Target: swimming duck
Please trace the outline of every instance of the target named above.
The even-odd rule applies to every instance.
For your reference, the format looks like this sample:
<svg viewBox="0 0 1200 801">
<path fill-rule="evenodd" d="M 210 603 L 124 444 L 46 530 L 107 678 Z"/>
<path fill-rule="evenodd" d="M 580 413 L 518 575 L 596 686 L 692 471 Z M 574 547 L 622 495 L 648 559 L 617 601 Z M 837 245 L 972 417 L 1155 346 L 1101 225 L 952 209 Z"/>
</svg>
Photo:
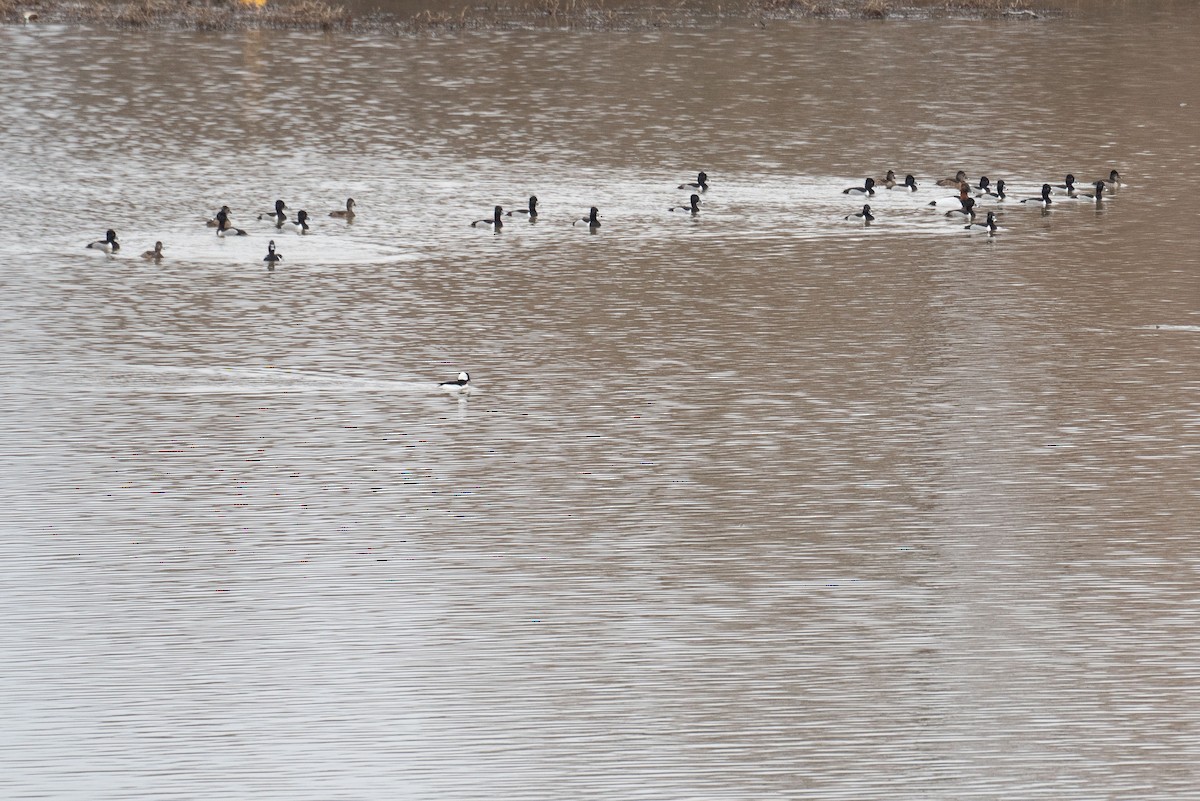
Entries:
<svg viewBox="0 0 1200 801">
<path fill-rule="evenodd" d="M 689 211 L 694 215 L 698 214 L 699 210 L 700 197 L 696 194 L 691 194 L 689 200 L 691 205 L 687 206 L 678 206 L 669 208 L 670 212 L 679 211 Z"/>
<path fill-rule="evenodd" d="M 1098 205 L 1102 200 L 1102 196 L 1106 185 L 1103 180 L 1099 180 L 1093 183 L 1095 190 L 1094 192 L 1077 192 L 1073 197 L 1086 200 L 1094 200 Z"/>
<path fill-rule="evenodd" d="M 439 388 L 453 394 L 470 394 L 471 390 L 469 374 L 464 371 L 459 373 L 456 380 L 438 383 Z"/>
<path fill-rule="evenodd" d="M 972 230 L 977 229 L 986 230 L 990 234 L 995 234 L 998 227 L 995 222 L 994 213 L 989 211 L 987 214 L 986 221 L 982 223 L 970 223 L 963 227 L 967 230 Z"/>
<path fill-rule="evenodd" d="M 574 221 L 573 226 L 579 222 L 584 222 L 588 224 L 593 231 L 597 228 L 601 226 L 601 224 L 598 218 L 598 211 L 597 207 L 591 207 L 589 211 L 589 216 Z"/>
<path fill-rule="evenodd" d="M 539 202 L 537 196 L 530 196 L 527 209 L 517 209 L 506 212 L 506 216 L 512 216 L 515 214 L 519 215 L 523 214 L 527 214 L 530 220 L 535 219 L 538 215 L 537 206 Z"/>
<path fill-rule="evenodd" d="M 1107 180 L 1102 179 L 1108 189 L 1114 189 L 1123 184 L 1122 183 L 1119 172 L 1116 169 L 1111 170 Z"/>
<path fill-rule="evenodd" d="M 160 241 L 156 241 L 153 249 L 145 251 L 141 255 L 143 259 L 156 261 L 161 261 L 163 257 L 163 243 Z"/>
<path fill-rule="evenodd" d="M 288 220 L 281 224 L 277 224 L 277 228 L 285 228 L 290 230 L 294 230 L 301 234 L 307 233 L 309 229 L 307 222 L 308 214 L 302 209 L 297 211 L 297 217 L 295 221 Z"/>
<path fill-rule="evenodd" d="M 351 220 L 357 215 L 354 210 L 355 206 L 355 202 L 353 198 L 348 198 L 346 201 L 346 208 L 343 210 L 334 210 L 329 213 L 329 217 Z"/>
<path fill-rule="evenodd" d="M 1006 185 L 1005 180 L 1001 179 L 996 182 L 994 191 L 987 190 L 981 193 L 976 197 L 989 197 L 1001 202 L 1006 199 L 1005 187 Z"/>
<path fill-rule="evenodd" d="M 986 176 L 981 176 L 979 180 L 976 188 L 978 191 L 977 197 L 990 191 L 991 185 L 990 179 Z"/>
<path fill-rule="evenodd" d="M 928 206 L 948 205 L 952 205 L 951 201 L 957 201 L 960 207 L 964 207 L 969 197 L 969 187 L 965 182 L 959 186 L 959 195 L 928 202 Z"/>
<path fill-rule="evenodd" d="M 889 189 L 894 188 L 897 184 L 896 176 L 894 171 L 889 169 L 883 178 L 876 181 L 877 185 L 881 185 Z"/>
<path fill-rule="evenodd" d="M 216 233 L 218 237 L 235 236 L 247 236 L 247 231 L 233 227 L 229 220 L 226 212 L 222 211 L 217 214 L 218 225 Z"/>
<path fill-rule="evenodd" d="M 1052 186 L 1047 183 L 1042 185 L 1041 196 L 1032 198 L 1025 198 L 1020 201 L 1022 204 L 1029 203 L 1036 203 L 1044 207 L 1051 205 L 1052 201 L 1050 197 Z"/>
<path fill-rule="evenodd" d="M 268 270 L 274 270 L 275 264 L 283 259 L 282 255 L 276 252 L 276 248 L 274 240 L 270 240 L 268 246 L 268 253 L 262 260 L 267 263 Z"/>
<path fill-rule="evenodd" d="M 205 226 L 214 228 L 219 227 L 219 222 L 215 214 L 214 217 L 207 220 Z M 218 210 L 217 214 L 223 213 L 227 216 L 231 215 L 231 210 L 228 205 L 224 205 Z"/>
<path fill-rule="evenodd" d="M 495 230 L 499 231 L 503 225 L 501 218 L 503 214 L 503 208 L 498 205 L 494 207 L 494 214 L 492 219 L 485 219 L 477 220 L 471 223 L 471 227 L 476 227 L 482 224 L 493 226 Z"/>
<path fill-rule="evenodd" d="M 693 183 L 685 183 L 678 186 L 677 189 L 694 189 L 703 192 L 709 188 L 707 172 L 700 171 L 697 177 L 697 181 Z"/>
<path fill-rule="evenodd" d="M 869 225 L 875 218 L 871 212 L 871 208 L 870 205 L 865 204 L 860 212 L 850 215 L 848 215 L 843 219 L 848 220 L 861 220 L 864 224 Z"/>
<path fill-rule="evenodd" d="M 288 208 L 282 199 L 278 199 L 275 203 L 275 208 L 274 212 L 260 214 L 258 220 L 268 220 L 274 223 L 279 228 L 287 222 L 287 217 L 284 212 Z"/>
<path fill-rule="evenodd" d="M 1052 188 L 1062 189 L 1066 190 L 1066 195 L 1073 196 L 1077 190 L 1075 186 L 1075 176 L 1072 174 L 1067 174 L 1064 179 L 1064 183 L 1060 184 L 1052 185 Z"/>
<path fill-rule="evenodd" d="M 86 245 L 86 248 L 100 250 L 110 254 L 119 251 L 120 247 L 115 231 L 111 229 L 107 229 L 105 239 L 94 241 Z"/>
<path fill-rule="evenodd" d="M 935 184 L 939 186 L 950 187 L 957 187 L 967 182 L 967 176 L 965 172 L 961 170 L 958 170 L 954 178 L 949 178 L 939 179 Z"/>
<path fill-rule="evenodd" d="M 912 174 L 907 174 L 903 183 L 894 184 L 894 186 L 888 186 L 889 189 L 896 187 L 904 187 L 910 189 L 910 191 L 917 191 L 917 185 L 915 178 Z"/>
<path fill-rule="evenodd" d="M 843 190 L 843 194 L 858 193 L 862 193 L 868 195 L 874 195 L 874 186 L 877 184 L 873 178 L 866 178 L 862 187 L 853 187 Z"/>
<path fill-rule="evenodd" d="M 970 197 L 966 197 L 962 202 L 962 208 L 949 210 L 944 215 L 950 217 L 958 215 L 963 215 L 969 219 L 973 220 L 975 216 L 974 208 L 976 201 Z"/>
</svg>

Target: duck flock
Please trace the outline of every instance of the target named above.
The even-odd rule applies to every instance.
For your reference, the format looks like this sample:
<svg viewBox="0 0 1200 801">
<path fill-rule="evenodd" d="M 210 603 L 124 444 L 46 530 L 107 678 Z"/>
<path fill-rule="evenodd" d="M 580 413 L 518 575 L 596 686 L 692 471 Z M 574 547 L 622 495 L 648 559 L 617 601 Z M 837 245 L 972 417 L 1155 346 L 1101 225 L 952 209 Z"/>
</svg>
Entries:
<svg viewBox="0 0 1200 801">
<path fill-rule="evenodd" d="M 1105 193 L 1114 191 L 1122 185 L 1120 173 L 1114 168 L 1107 177 L 1086 184 L 1087 189 L 1078 188 L 1074 174 L 1067 174 L 1062 184 L 1043 183 L 1038 196 L 1010 197 L 1005 179 L 993 182 L 985 175 L 973 183 L 961 169 L 954 177 L 935 181 L 936 187 L 957 190 L 957 194 L 930 201 L 928 207 L 948 207 L 943 216 L 965 223 L 964 228 L 993 236 L 999 229 L 995 214 L 1007 203 L 1038 205 L 1046 212 L 1056 202 L 1090 202 L 1098 205 L 1104 202 Z M 900 180 L 894 170 L 888 170 L 882 178 L 866 177 L 862 185 L 843 189 L 841 194 L 867 200 L 879 191 L 919 192 L 920 186 L 912 173 Z M 281 231 L 289 230 L 305 235 L 309 230 L 309 213 L 301 208 L 291 220 L 285 200 L 278 199 L 271 210 L 257 215 L 257 219 Z M 499 204 L 494 207 L 492 216 L 470 222 L 471 227 L 487 227 L 499 232 L 503 226 L 505 217 L 520 216 L 532 222 L 538 219 L 538 197 L 530 196 L 527 208 L 506 211 Z M 699 215 L 702 195 L 710 189 L 707 172 L 700 171 L 696 181 L 679 184 L 677 189 L 690 191 L 688 204 L 669 207 L 668 211 Z M 204 223 L 219 237 L 247 236 L 248 232 L 233 224 L 231 207 L 224 205 Z M 121 250 L 117 233 L 109 228 L 104 238 L 87 244 L 87 248 L 114 254 Z M 867 201 L 858 209 L 843 218 L 869 227 L 877 218 Z M 464 395 L 471 391 L 469 375 L 463 371 L 456 380 L 440 384 L 441 389 Z M 356 215 L 354 198 L 348 198 L 344 208 L 328 212 L 329 217 L 353 223 Z M 572 225 L 585 224 L 594 232 L 602 226 L 598 208 L 590 207 L 587 216 L 574 219 Z M 284 258 L 271 238 L 263 261 L 272 272 Z M 141 258 L 158 263 L 164 258 L 164 243 L 156 240 L 153 248 L 142 253 Z"/>
<path fill-rule="evenodd" d="M 1122 185 L 1119 172 L 1113 168 L 1107 177 L 1086 184 L 1086 190 L 1079 187 L 1073 174 L 1067 174 L 1062 184 L 1043 183 L 1039 195 L 1018 198 L 1010 197 L 1005 179 L 994 183 L 985 175 L 973 184 L 961 169 L 953 177 L 936 180 L 935 186 L 958 190 L 956 195 L 929 202 L 930 207 L 947 206 L 944 216 L 966 223 L 963 228 L 979 230 L 993 236 L 999 229 L 995 215 L 1006 202 L 1037 205 L 1047 210 L 1055 201 L 1088 201 L 1100 205 L 1104 200 L 1104 193 L 1113 191 Z M 911 173 L 901 181 L 894 170 L 888 170 L 882 178 L 866 177 L 862 185 L 844 189 L 841 193 L 867 199 L 876 196 L 877 189 L 916 192 L 921 187 Z M 286 201 L 275 200 L 274 209 L 257 215 L 257 220 L 269 222 L 279 231 L 289 230 L 304 234 L 310 229 L 308 211 L 298 210 L 294 219 L 288 218 Z M 470 222 L 471 227 L 488 227 L 498 231 L 504 226 L 504 217 L 522 216 L 531 221 L 538 219 L 538 197 L 530 196 L 527 208 L 506 211 L 499 204 L 494 207 L 492 216 Z M 695 182 L 684 182 L 676 188 L 691 191 L 688 204 L 669 207 L 669 211 L 699 215 L 702 196 L 710 187 L 707 172 L 700 171 Z M 206 223 L 219 237 L 247 236 L 248 232 L 233 224 L 231 208 L 225 204 Z M 116 231 L 108 229 L 104 239 L 91 242 L 85 247 L 112 254 L 121 250 Z M 860 209 L 846 215 L 843 219 L 869 225 L 877 219 L 869 203 L 863 203 Z M 356 216 L 354 198 L 347 198 L 344 209 L 329 211 L 329 217 L 352 222 Z M 594 231 L 602 225 L 598 208 L 591 207 L 586 216 L 573 220 L 573 226 L 583 222 Z M 263 258 L 269 271 L 285 258 L 277 251 L 275 241 L 270 239 L 267 253 Z M 164 242 L 156 241 L 153 248 L 142 253 L 144 259 L 159 262 L 164 258 Z"/>
</svg>

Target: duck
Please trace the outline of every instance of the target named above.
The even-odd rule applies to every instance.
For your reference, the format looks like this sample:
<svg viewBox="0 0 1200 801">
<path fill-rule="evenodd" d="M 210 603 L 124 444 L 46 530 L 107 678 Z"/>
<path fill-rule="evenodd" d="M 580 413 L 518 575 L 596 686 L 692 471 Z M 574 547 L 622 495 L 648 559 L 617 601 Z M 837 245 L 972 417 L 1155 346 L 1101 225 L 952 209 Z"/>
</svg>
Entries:
<svg viewBox="0 0 1200 801">
<path fill-rule="evenodd" d="M 897 187 L 903 187 L 907 188 L 911 191 L 917 191 L 918 187 L 915 178 L 912 174 L 907 174 L 903 183 L 898 183 L 888 186 L 889 189 Z"/>
<path fill-rule="evenodd" d="M 283 259 L 282 255 L 276 252 L 276 246 L 274 240 L 270 240 L 268 246 L 268 253 L 262 260 L 267 263 L 268 270 L 274 270 L 275 264 Z"/>
<path fill-rule="evenodd" d="M 995 234 L 998 228 L 995 222 L 994 213 L 989 211 L 986 218 L 985 222 L 981 223 L 970 223 L 963 228 L 967 230 L 972 230 L 976 229 L 987 230 L 989 234 Z"/>
<path fill-rule="evenodd" d="M 876 183 L 883 186 L 888 189 L 894 188 L 897 184 L 896 174 L 895 174 L 894 170 L 889 169 L 882 179 L 877 179 Z"/>
<path fill-rule="evenodd" d="M 309 227 L 307 222 L 308 216 L 306 211 L 302 209 L 297 211 L 297 218 L 293 221 L 289 220 L 277 225 L 280 228 L 285 228 L 296 231 L 301 234 L 308 233 Z"/>
<path fill-rule="evenodd" d="M 275 223 L 276 227 L 280 227 L 287 222 L 287 217 L 284 211 L 289 208 L 282 199 L 275 200 L 275 210 L 272 212 L 260 214 L 258 220 L 268 220 Z"/>
<path fill-rule="evenodd" d="M 1036 203 L 1044 207 L 1048 207 L 1052 202 L 1050 196 L 1052 188 L 1050 184 L 1047 183 L 1042 186 L 1040 197 L 1025 198 L 1020 201 L 1022 204 L 1029 203 Z"/>
<path fill-rule="evenodd" d="M 235 236 L 247 236 L 247 231 L 239 229 L 231 225 L 226 212 L 222 211 L 217 214 L 218 225 L 216 233 L 218 237 Z"/>
<path fill-rule="evenodd" d="M 355 202 L 353 198 L 348 198 L 346 201 L 346 206 L 344 210 L 334 210 L 329 213 L 329 217 L 351 220 L 357 215 L 354 210 L 355 206 Z"/>
<path fill-rule="evenodd" d="M 848 215 L 843 219 L 848 220 L 861 220 L 864 224 L 869 225 L 875 218 L 871 211 L 870 205 L 864 204 L 861 211 L 854 214 Z"/>
<path fill-rule="evenodd" d="M 1101 179 L 1105 184 L 1107 189 L 1114 189 L 1122 185 L 1122 183 L 1119 172 L 1115 169 L 1111 170 L 1107 179 Z"/>
<path fill-rule="evenodd" d="M 967 176 L 965 172 L 961 170 L 958 170 L 954 178 L 947 178 L 939 179 L 935 184 L 939 186 L 950 187 L 957 187 L 967 182 Z"/>
<path fill-rule="evenodd" d="M 477 220 L 471 223 L 471 227 L 476 227 L 482 224 L 493 226 L 495 230 L 499 231 L 503 225 L 501 218 L 503 214 L 503 208 L 498 205 L 494 207 L 493 218 Z"/>
<path fill-rule="evenodd" d="M 1006 184 L 1004 180 L 1001 179 L 996 182 L 994 191 L 988 190 L 982 192 L 975 197 L 988 197 L 993 198 L 998 201 L 1003 201 L 1007 198 L 1005 191 Z"/>
<path fill-rule="evenodd" d="M 156 261 L 161 261 L 163 257 L 163 243 L 160 241 L 156 241 L 153 249 L 143 252 L 140 256 L 144 259 Z"/>
<path fill-rule="evenodd" d="M 229 205 L 223 205 L 218 211 L 214 217 L 206 220 L 206 226 L 213 228 L 219 227 L 219 222 L 216 216 L 223 212 L 227 217 L 232 214 Z"/>
<path fill-rule="evenodd" d="M 959 195 L 928 202 L 928 206 L 949 205 L 951 201 L 957 201 L 961 207 L 966 205 L 966 200 L 969 199 L 969 186 L 964 183 L 959 186 Z"/>
<path fill-rule="evenodd" d="M 1072 174 L 1067 174 L 1064 179 L 1064 183 L 1052 185 L 1052 188 L 1054 188 L 1066 190 L 1066 195 L 1073 196 L 1077 190 L 1075 186 L 1075 176 Z"/>
<path fill-rule="evenodd" d="M 670 207 L 668 211 L 689 211 L 694 215 L 698 214 L 699 210 L 700 196 L 697 194 L 691 194 L 689 200 L 691 205 L 687 206 L 682 206 Z"/>
<path fill-rule="evenodd" d="M 862 187 L 853 187 L 843 190 L 843 194 L 857 193 L 861 193 L 874 196 L 874 186 L 877 184 L 873 178 L 866 178 Z"/>
<path fill-rule="evenodd" d="M 94 241 L 86 245 L 86 248 L 100 250 L 109 253 L 114 253 L 119 251 L 120 247 L 117 237 L 116 232 L 109 228 L 106 232 L 105 239 Z"/>
<path fill-rule="evenodd" d="M 979 180 L 976 188 L 979 194 L 975 195 L 978 197 L 985 193 L 990 192 L 991 186 L 991 180 L 986 176 L 981 176 Z"/>
<path fill-rule="evenodd" d="M 584 222 L 588 224 L 592 230 L 594 230 L 602 225 L 601 224 L 598 218 L 598 207 L 591 207 L 589 211 L 589 216 L 574 221 L 573 226 L 579 222 Z"/>
<path fill-rule="evenodd" d="M 506 216 L 512 216 L 515 214 L 527 214 L 532 222 L 538 215 L 537 206 L 539 202 L 537 196 L 530 196 L 527 209 L 517 209 L 506 212 Z"/>
<path fill-rule="evenodd" d="M 701 171 L 698 173 L 697 182 L 680 184 L 677 188 L 680 189 L 694 189 L 703 192 L 709 188 L 707 172 Z"/>
<path fill-rule="evenodd" d="M 970 197 L 966 197 L 962 202 L 962 207 L 958 209 L 953 209 L 945 213 L 945 216 L 949 217 L 957 215 L 963 215 L 970 220 L 974 220 L 975 214 L 974 208 L 976 201 Z"/>
<path fill-rule="evenodd" d="M 1094 200 L 1098 205 L 1102 200 L 1103 193 L 1106 185 L 1103 180 L 1097 180 L 1092 184 L 1095 189 L 1095 192 L 1078 192 L 1072 197 L 1083 200 Z"/>
<path fill-rule="evenodd" d="M 452 381 L 440 382 L 438 386 L 444 391 L 454 394 L 470 394 L 471 390 L 470 379 L 469 373 L 463 371 L 458 374 L 457 379 Z"/>
</svg>

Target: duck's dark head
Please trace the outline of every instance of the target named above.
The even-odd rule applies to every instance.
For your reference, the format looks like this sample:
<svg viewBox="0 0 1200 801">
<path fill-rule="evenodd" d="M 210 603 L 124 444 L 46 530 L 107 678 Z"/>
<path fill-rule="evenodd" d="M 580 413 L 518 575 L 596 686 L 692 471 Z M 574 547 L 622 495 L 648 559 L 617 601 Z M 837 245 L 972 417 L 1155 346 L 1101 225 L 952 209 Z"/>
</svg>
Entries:
<svg viewBox="0 0 1200 801">
<path fill-rule="evenodd" d="M 275 203 L 275 210 L 278 215 L 288 208 L 285 203 L 282 199 L 278 199 Z"/>
<path fill-rule="evenodd" d="M 917 188 L 915 178 L 912 174 L 908 174 L 905 178 L 904 185 L 910 187 L 914 192 Z"/>
</svg>

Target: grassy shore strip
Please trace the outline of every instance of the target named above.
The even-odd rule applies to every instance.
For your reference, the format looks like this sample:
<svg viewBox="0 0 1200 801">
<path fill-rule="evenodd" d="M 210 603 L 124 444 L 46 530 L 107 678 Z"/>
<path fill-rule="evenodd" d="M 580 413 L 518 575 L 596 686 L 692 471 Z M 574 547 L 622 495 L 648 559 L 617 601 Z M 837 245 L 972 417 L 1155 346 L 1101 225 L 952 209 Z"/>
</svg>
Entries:
<svg viewBox="0 0 1200 801">
<path fill-rule="evenodd" d="M 423 12 L 407 17 L 385 14 L 353 15 L 343 7 L 318 0 L 267 0 L 262 6 L 231 0 L 0 0 L 0 24 L 65 23 L 136 29 L 163 28 L 209 30 L 290 29 L 392 31 L 398 33 L 550 27 L 619 30 L 689 27 L 719 18 L 740 18 L 760 21 L 794 19 L 982 18 L 1038 19 L 1063 15 L 1063 11 L 1027 7 L 1025 0 L 732 0 L 728 5 L 712 3 L 689 6 L 686 0 L 662 9 L 649 2 L 643 7 L 608 7 L 603 0 L 533 0 L 508 4 L 501 0 L 485 6 L 464 6 L 454 12 Z"/>
</svg>

